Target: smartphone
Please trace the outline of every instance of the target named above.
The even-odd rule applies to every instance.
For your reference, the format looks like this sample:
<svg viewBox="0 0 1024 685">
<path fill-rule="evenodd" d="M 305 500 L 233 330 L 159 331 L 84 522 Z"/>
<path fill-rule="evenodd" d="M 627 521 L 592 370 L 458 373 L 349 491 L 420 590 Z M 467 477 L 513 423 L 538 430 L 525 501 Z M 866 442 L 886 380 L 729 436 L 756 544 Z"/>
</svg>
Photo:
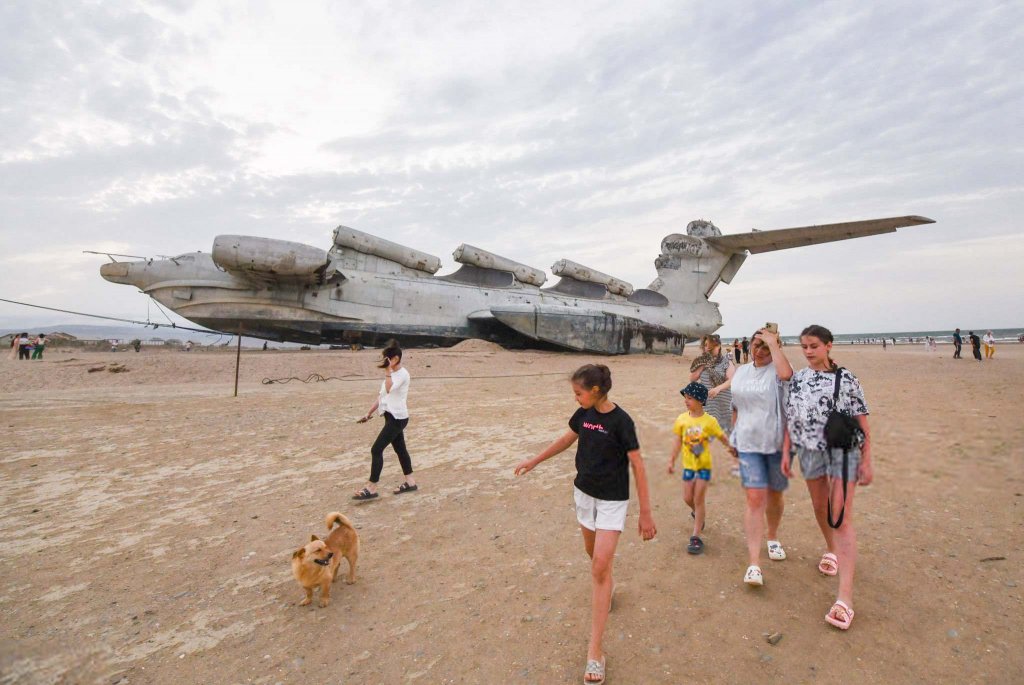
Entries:
<svg viewBox="0 0 1024 685">
<path fill-rule="evenodd" d="M 774 334 L 778 335 L 778 323 L 767 322 L 764 327 L 768 331 Z"/>
</svg>

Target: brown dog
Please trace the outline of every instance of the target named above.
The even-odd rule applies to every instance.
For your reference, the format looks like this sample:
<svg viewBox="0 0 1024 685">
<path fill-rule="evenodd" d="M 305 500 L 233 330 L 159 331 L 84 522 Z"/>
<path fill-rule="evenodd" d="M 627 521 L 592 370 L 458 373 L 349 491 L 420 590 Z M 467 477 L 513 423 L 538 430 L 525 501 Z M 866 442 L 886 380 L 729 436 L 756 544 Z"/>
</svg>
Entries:
<svg viewBox="0 0 1024 685">
<path fill-rule="evenodd" d="M 311 541 L 294 552 L 292 556 L 292 565 L 293 575 L 306 592 L 306 598 L 298 604 L 304 606 L 311 603 L 313 590 L 316 586 L 320 587 L 320 607 L 327 607 L 330 601 L 330 586 L 336 579 L 340 565 L 340 558 L 344 557 L 348 561 L 349 569 L 346 584 L 353 584 L 356 580 L 356 566 L 359 550 L 359 539 L 356 531 L 349 520 L 339 512 L 331 512 L 325 518 L 325 524 L 330 532 L 325 541 L 312 534 Z"/>
</svg>

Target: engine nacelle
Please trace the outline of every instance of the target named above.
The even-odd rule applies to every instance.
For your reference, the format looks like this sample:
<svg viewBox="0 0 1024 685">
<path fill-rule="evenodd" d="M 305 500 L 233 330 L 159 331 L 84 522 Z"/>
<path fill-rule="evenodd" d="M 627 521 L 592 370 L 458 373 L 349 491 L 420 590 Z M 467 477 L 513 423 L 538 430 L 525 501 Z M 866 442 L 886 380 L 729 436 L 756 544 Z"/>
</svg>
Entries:
<svg viewBox="0 0 1024 685">
<path fill-rule="evenodd" d="M 461 244 L 452 254 L 456 262 L 493 270 L 511 272 L 518 281 L 531 285 L 540 286 L 548 279 L 543 271 L 494 254 L 467 244 Z"/>
<path fill-rule="evenodd" d="M 247 236 L 223 235 L 215 238 L 212 254 L 213 262 L 225 270 L 239 272 L 251 272 L 291 279 L 305 279 L 314 280 L 324 272 L 328 264 L 328 256 L 325 250 L 303 244 L 287 241 Z"/>
<path fill-rule="evenodd" d="M 436 273 L 441 267 L 441 262 L 438 257 L 344 226 L 338 226 L 334 232 L 334 244 L 340 247 L 392 261 L 408 268 L 432 274 Z"/>
<path fill-rule="evenodd" d="M 567 259 L 561 259 L 551 267 L 553 275 L 566 277 L 581 281 L 604 285 L 609 292 L 627 297 L 633 293 L 634 287 L 629 283 Z"/>
</svg>

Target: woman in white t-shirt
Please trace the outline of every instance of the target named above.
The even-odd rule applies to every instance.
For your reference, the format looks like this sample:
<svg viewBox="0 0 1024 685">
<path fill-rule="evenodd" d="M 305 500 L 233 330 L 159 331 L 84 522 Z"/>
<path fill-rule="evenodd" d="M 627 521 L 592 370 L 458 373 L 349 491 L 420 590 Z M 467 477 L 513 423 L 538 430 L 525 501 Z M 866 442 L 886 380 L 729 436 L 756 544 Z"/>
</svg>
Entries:
<svg viewBox="0 0 1024 685">
<path fill-rule="evenodd" d="M 359 424 L 368 421 L 374 413 L 384 416 L 385 424 L 371 448 L 371 475 L 366 485 L 352 497 L 358 501 L 378 498 L 377 486 L 383 466 L 383 451 L 389 444 L 394 448 L 405 476 L 404 482 L 394 491 L 394 495 L 419 490 L 414 479 L 411 458 L 405 444 L 404 430 L 409 420 L 407 398 L 411 375 L 402 365 L 402 349 L 392 340 L 382 352 L 382 361 L 379 367 L 385 370 L 385 378 L 381 385 L 378 397 L 365 416 L 359 419 Z"/>
<path fill-rule="evenodd" d="M 748 550 L 749 564 L 744 576 L 744 582 L 753 586 L 764 585 L 760 561 L 761 542 L 767 519 L 767 549 L 770 560 L 783 560 L 787 557 L 779 539 L 778 531 L 784 508 L 783 494 L 788 486 L 788 479 L 782 474 L 783 413 L 784 383 L 792 377 L 793 369 L 782 351 L 778 335 L 762 328 L 752 336 L 750 345 L 751 363 L 737 367 L 731 377 L 731 395 L 733 426 L 731 440 L 739 455 L 740 477 L 747 496 L 744 523 Z"/>
</svg>

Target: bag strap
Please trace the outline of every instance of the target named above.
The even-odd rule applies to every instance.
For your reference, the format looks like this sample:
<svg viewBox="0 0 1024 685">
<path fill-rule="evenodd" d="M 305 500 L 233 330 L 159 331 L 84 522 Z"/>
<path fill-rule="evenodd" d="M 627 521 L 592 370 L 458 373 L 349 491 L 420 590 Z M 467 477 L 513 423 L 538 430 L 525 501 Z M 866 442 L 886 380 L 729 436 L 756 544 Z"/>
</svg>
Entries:
<svg viewBox="0 0 1024 685">
<path fill-rule="evenodd" d="M 842 476 L 843 490 L 843 503 L 839 511 L 839 515 L 837 520 L 833 520 L 832 495 L 832 478 L 827 479 L 829 487 L 828 500 L 828 523 L 831 528 L 837 529 L 842 525 L 845 515 L 845 505 L 847 496 L 848 476 L 848 450 L 844 448 L 843 451 Z"/>
<path fill-rule="evenodd" d="M 833 520 L 832 495 L 831 478 L 827 479 L 829 487 L 828 500 L 828 523 L 831 528 L 837 529 L 841 526 L 845 516 L 845 505 L 847 496 L 848 478 L 848 449 L 844 447 L 843 452 L 842 474 L 843 492 L 843 503 L 837 520 Z M 841 379 L 843 368 L 839 367 L 836 371 L 836 377 L 833 396 L 833 406 L 832 411 L 838 411 L 838 400 L 840 391 Z"/>
<path fill-rule="evenodd" d="M 838 402 L 840 391 L 842 373 L 844 370 L 843 366 L 836 369 L 836 375 L 833 396 L 833 411 L 838 411 Z"/>
</svg>

